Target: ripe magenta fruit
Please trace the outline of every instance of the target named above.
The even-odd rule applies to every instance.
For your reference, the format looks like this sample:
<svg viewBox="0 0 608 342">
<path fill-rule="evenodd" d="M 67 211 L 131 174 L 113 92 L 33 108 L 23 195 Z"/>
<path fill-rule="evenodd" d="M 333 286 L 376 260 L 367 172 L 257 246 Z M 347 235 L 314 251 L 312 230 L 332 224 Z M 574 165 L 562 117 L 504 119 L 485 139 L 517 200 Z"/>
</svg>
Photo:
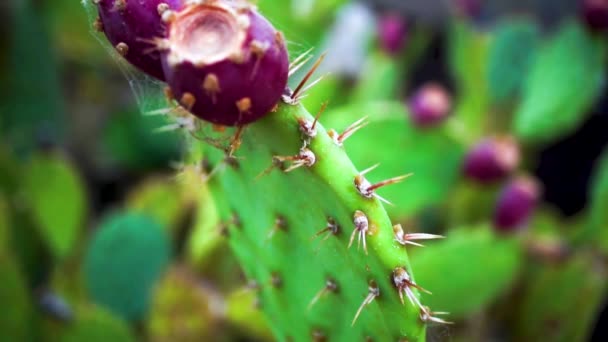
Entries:
<svg viewBox="0 0 608 342">
<path fill-rule="evenodd" d="M 380 17 L 378 23 L 378 35 L 380 46 L 384 52 L 393 56 L 398 54 L 404 47 L 406 41 L 407 29 L 405 20 L 399 14 L 393 13 L 389 13 Z"/>
<path fill-rule="evenodd" d="M 502 179 L 512 172 L 518 167 L 520 159 L 520 153 L 518 145 L 512 137 L 506 136 L 502 137 L 488 138 L 483 140 L 473 147 L 468 153 L 465 159 L 463 170 L 465 176 L 470 179 L 482 183 L 491 183 Z"/>
<path fill-rule="evenodd" d="M 525 225 L 533 212 L 540 195 L 540 188 L 538 184 L 534 179 L 525 176 L 521 176 L 509 182 L 500 194 L 494 214 L 494 224 L 497 229 L 504 232 L 518 229 Z"/>
<path fill-rule="evenodd" d="M 411 98 L 409 104 L 409 111 L 410 117 L 414 124 L 419 127 L 429 127 L 434 126 L 444 121 L 451 111 L 451 100 L 450 96 L 442 86 L 436 83 L 428 83 L 418 90 Z"/>
<path fill-rule="evenodd" d="M 597 31 L 603 31 L 608 30 L 608 0 L 581 0 L 581 13 L 585 22 L 590 29 Z"/>
<path fill-rule="evenodd" d="M 271 111 L 280 99 L 286 87 L 288 77 L 289 59 L 283 35 L 279 32 L 247 2 L 212 1 L 202 4 L 193 4 L 186 7 L 175 16 L 168 24 L 169 37 L 161 43 L 163 64 L 167 81 L 176 99 L 193 114 L 202 119 L 217 124 L 229 126 L 243 125 L 259 119 Z"/>
<path fill-rule="evenodd" d="M 128 61 L 133 65 L 151 76 L 164 81 L 164 76 L 159 51 L 155 50 L 153 43 L 154 39 L 165 37 L 165 27 L 162 21 L 162 16 L 170 10 L 178 10 L 183 0 L 93 0 L 98 6 L 100 18 L 96 24 L 98 29 L 102 30 L 115 49 Z"/>
</svg>

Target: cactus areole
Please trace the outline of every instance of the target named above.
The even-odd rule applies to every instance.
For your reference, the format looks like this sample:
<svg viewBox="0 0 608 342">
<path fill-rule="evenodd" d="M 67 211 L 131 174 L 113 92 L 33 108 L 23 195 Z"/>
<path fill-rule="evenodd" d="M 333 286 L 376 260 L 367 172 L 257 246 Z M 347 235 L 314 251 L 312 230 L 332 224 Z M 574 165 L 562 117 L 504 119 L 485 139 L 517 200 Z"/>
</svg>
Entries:
<svg viewBox="0 0 608 342">
<path fill-rule="evenodd" d="M 160 52 L 154 48 L 153 39 L 165 36 L 166 30 L 162 20 L 163 15 L 177 9 L 181 6 L 182 0 L 148 0 L 144 1 L 122 0 L 92 0 L 98 7 L 100 17 L 96 23 L 96 28 L 104 33 L 116 50 L 130 63 L 144 72 L 160 80 L 165 80 L 160 57 Z"/>
<path fill-rule="evenodd" d="M 168 27 L 168 38 L 158 44 L 162 52 L 163 65 L 167 81 L 177 101 L 197 117 L 215 124 L 234 126 L 250 123 L 259 119 L 271 111 L 279 101 L 287 84 L 289 64 L 289 59 L 283 35 L 279 32 L 249 4 L 225 1 L 213 1 L 202 4 L 192 4 L 167 19 Z"/>
</svg>

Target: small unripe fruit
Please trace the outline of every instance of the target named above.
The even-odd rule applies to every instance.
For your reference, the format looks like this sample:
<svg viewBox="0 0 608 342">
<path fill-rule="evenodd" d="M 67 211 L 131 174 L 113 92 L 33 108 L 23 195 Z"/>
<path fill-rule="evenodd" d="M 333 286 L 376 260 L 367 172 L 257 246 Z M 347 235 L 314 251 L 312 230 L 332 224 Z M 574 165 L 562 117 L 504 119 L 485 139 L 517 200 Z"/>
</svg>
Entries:
<svg viewBox="0 0 608 342">
<path fill-rule="evenodd" d="M 428 83 L 418 90 L 411 98 L 409 104 L 409 112 L 412 122 L 419 127 L 428 127 L 435 126 L 444 121 L 451 111 L 451 100 L 450 96 L 445 89 L 441 85 L 434 83 Z"/>
<path fill-rule="evenodd" d="M 505 232 L 513 231 L 523 227 L 528 221 L 536 205 L 540 195 L 540 187 L 534 179 L 528 177 L 522 176 L 511 180 L 500 193 L 494 215 L 494 225 L 497 230 Z"/>
<path fill-rule="evenodd" d="M 93 0 L 98 6 L 100 18 L 95 24 L 96 29 L 104 32 L 110 42 L 118 52 L 122 56 L 130 63 L 144 72 L 164 82 L 164 76 L 159 52 L 153 44 L 154 39 L 165 37 L 165 27 L 162 20 L 163 15 L 179 8 L 183 0 L 148 0 L 144 1 L 132 0 Z"/>
<path fill-rule="evenodd" d="M 482 8 L 482 0 L 454 0 L 456 8 L 460 14 L 470 18 L 477 18 L 481 14 Z"/>
<path fill-rule="evenodd" d="M 196 5 L 191 5 L 180 11 L 170 23 L 168 39 L 162 44 L 164 49 L 162 56 L 163 64 L 167 81 L 176 99 L 193 114 L 202 119 L 217 124 L 228 126 L 242 125 L 258 120 L 270 112 L 277 104 L 286 88 L 289 69 L 289 60 L 284 38 L 273 26 L 250 5 L 244 3 L 237 5 L 223 0 Z"/>
<path fill-rule="evenodd" d="M 403 50 L 406 41 L 407 29 L 406 23 L 403 17 L 397 14 L 391 13 L 390 14 L 386 14 L 380 17 L 378 23 L 378 36 L 381 49 L 388 54 L 392 56 L 396 55 Z"/>
<path fill-rule="evenodd" d="M 581 13 L 584 20 L 587 25 L 591 30 L 598 31 L 603 31 L 608 30 L 608 0 L 581 0 Z"/>
<path fill-rule="evenodd" d="M 504 178 L 512 172 L 518 167 L 520 160 L 520 153 L 518 144 L 512 137 L 508 136 L 484 139 L 476 145 L 470 150 L 465 158 L 463 169 L 464 175 L 470 179 L 483 184 L 496 182 Z"/>
</svg>

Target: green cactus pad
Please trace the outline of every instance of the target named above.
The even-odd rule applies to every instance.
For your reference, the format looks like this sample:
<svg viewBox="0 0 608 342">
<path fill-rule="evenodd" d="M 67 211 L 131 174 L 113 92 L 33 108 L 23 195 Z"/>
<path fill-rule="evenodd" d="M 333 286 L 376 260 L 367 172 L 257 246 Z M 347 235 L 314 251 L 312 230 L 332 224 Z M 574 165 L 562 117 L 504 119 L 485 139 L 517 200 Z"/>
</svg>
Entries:
<svg viewBox="0 0 608 342">
<path fill-rule="evenodd" d="M 147 323 L 147 331 L 150 341 L 206 341 L 217 335 L 213 333 L 216 326 L 217 310 L 222 308 L 216 303 L 220 298 L 214 298 L 214 294 L 208 292 L 198 284 L 198 280 L 192 275 L 178 267 L 174 267 L 166 274 L 156 287 L 153 301 Z"/>
<path fill-rule="evenodd" d="M 226 320 L 238 329 L 247 332 L 247 336 L 254 336 L 261 341 L 272 341 L 272 334 L 269 328 L 269 324 L 261 311 L 257 309 L 257 295 L 253 288 L 241 288 L 230 293 L 226 300 Z"/>
<path fill-rule="evenodd" d="M 210 168 L 217 170 L 208 183 L 215 199 L 220 217 L 231 246 L 250 281 L 257 284 L 260 306 L 266 315 L 278 340 L 308 341 L 312 340 L 357 341 L 370 337 L 377 341 L 391 341 L 405 338 L 410 341 L 424 341 L 425 330 L 420 309 L 407 300 L 402 304 L 392 280 L 394 268 L 403 267 L 412 273 L 405 248 L 395 241 L 392 224 L 379 200 L 362 196 L 355 187 L 355 179 L 358 173 L 342 147 L 337 146 L 321 125 L 316 125 L 316 136 L 309 141 L 307 156 L 314 153 L 315 161 L 310 167 L 305 165 L 290 172 L 283 171 L 297 162 L 283 158 L 281 163 L 273 163 L 273 157 L 299 155 L 304 142 L 299 122 L 312 123 L 314 119 L 302 106 L 280 104 L 276 111 L 260 121 L 247 127 L 235 158 L 226 158 L 225 152 L 192 138 L 191 163 L 200 165 L 203 158 Z M 367 243 L 367 254 L 362 247 L 357 248 L 357 237 L 353 235 L 353 245 L 348 248 L 350 236 L 355 230 L 354 218 L 362 219 L 362 214 L 368 218 L 369 230 L 364 236 Z M 333 222 L 339 227 L 337 234 L 322 231 Z M 357 320 L 352 321 L 366 298 L 374 300 L 363 308 Z M 380 289 L 378 298 L 369 290 L 371 282 L 373 290 Z M 327 286 L 328 280 L 338 287 Z M 380 156 L 375 162 L 383 162 Z M 315 239 L 317 232 L 323 232 Z"/>
<path fill-rule="evenodd" d="M 485 227 L 481 227 L 474 229 L 459 229 L 451 231 L 444 241 L 429 243 L 426 248 L 417 250 L 412 256 L 412 265 L 417 270 L 417 281 L 434 295 L 423 295 L 423 300 L 436 310 L 449 312 L 452 318 L 461 318 L 479 311 L 505 292 L 514 281 L 522 264 L 522 251 L 517 241 L 512 238 L 501 236 L 497 236 L 489 229 Z"/>
<path fill-rule="evenodd" d="M 17 265 L 11 257 L 4 251 L 0 251 L 0 299 L 4 305 L 3 313 L 0 316 L 0 330 L 3 338 L 8 338 L 15 341 L 26 341 L 32 337 L 30 329 L 32 316 L 32 309 L 26 283 Z"/>
<path fill-rule="evenodd" d="M 506 21 L 500 24 L 490 50 L 487 71 L 487 77 L 490 94 L 494 100 L 500 102 L 511 99 L 519 94 L 520 89 L 534 57 L 539 34 L 537 26 L 533 20 L 526 18 L 520 18 Z"/>
<path fill-rule="evenodd" d="M 590 253 L 579 253 L 562 263 L 531 263 L 526 274 L 526 284 L 520 296 L 521 300 L 519 309 L 515 313 L 515 319 L 514 340 L 521 341 L 541 341 L 539 340 L 562 342 L 571 341 L 588 341 L 591 336 L 593 325 L 606 299 L 607 279 L 606 267 L 603 261 Z"/>
<path fill-rule="evenodd" d="M 518 137 L 532 142 L 547 142 L 573 131 L 584 121 L 586 112 L 600 93 L 602 88 L 602 76 L 606 67 L 603 62 L 606 50 L 602 41 L 589 34 L 581 24 L 574 22 L 569 22 L 564 24 L 558 33 L 539 50 L 524 85 L 524 96 L 521 104 L 516 112 L 513 128 Z"/>
<path fill-rule="evenodd" d="M 51 251 L 56 257 L 61 258 L 68 256 L 72 251 L 80 234 L 86 216 L 87 200 L 83 182 L 72 163 L 63 156 L 58 154 L 42 154 L 34 156 L 24 171 L 24 185 L 32 213 L 32 219 L 40 230 L 41 235 Z"/>
<path fill-rule="evenodd" d="M 82 311 L 73 323 L 72 323 L 60 334 L 59 342 L 80 342 L 84 341 L 91 342 L 105 342 L 109 341 L 116 342 L 135 342 L 136 340 L 126 323 L 107 312 L 98 308 L 88 308 Z"/>
<path fill-rule="evenodd" d="M 94 301 L 107 308 L 118 315 L 129 320 L 140 320 L 148 310 L 151 292 L 157 280 L 161 275 L 170 258 L 170 244 L 168 236 L 161 226 L 151 219 L 140 214 L 124 213 L 117 213 L 105 219 L 98 230 L 94 235 L 86 253 L 83 270 L 86 288 Z"/>
<path fill-rule="evenodd" d="M 604 254 L 608 253 L 608 230 L 605 229 L 608 223 L 608 211 L 606 211 L 608 203 L 608 149 L 605 149 L 601 156 L 596 163 L 593 179 L 590 189 L 590 197 L 591 205 L 589 206 L 590 210 L 588 221 L 585 229 L 581 230 L 579 234 L 579 242 L 588 242 L 599 247 Z"/>
<path fill-rule="evenodd" d="M 175 231 L 188 215 L 190 211 L 196 207 L 196 195 L 189 189 L 184 188 L 181 182 L 169 177 L 155 177 L 147 180 L 140 184 L 128 194 L 126 201 L 126 205 L 129 211 L 141 213 L 155 219 L 170 231 Z"/>
<path fill-rule="evenodd" d="M 368 175 L 369 180 L 379 181 L 405 174 L 411 173 L 414 175 L 403 182 L 381 189 L 377 192 L 395 205 L 386 208 L 391 216 L 400 219 L 416 213 L 428 206 L 441 203 L 459 177 L 461 160 L 464 154 L 464 148 L 451 134 L 447 125 L 432 130 L 419 130 L 410 122 L 404 103 L 385 101 L 383 102 L 372 102 L 335 109 L 325 114 L 325 124 L 340 131 L 347 127 L 360 117 L 367 115 L 369 124 L 358 132 L 344 144 L 347 152 L 357 167 L 364 169 L 380 163 L 379 167 Z"/>
<path fill-rule="evenodd" d="M 457 84 L 459 95 L 454 114 L 466 129 L 467 136 L 473 141 L 484 134 L 488 119 L 489 96 L 486 75 L 487 62 L 490 44 L 487 36 L 476 30 L 471 23 L 457 19 L 450 25 L 448 41 L 448 54 L 451 72 Z"/>
</svg>

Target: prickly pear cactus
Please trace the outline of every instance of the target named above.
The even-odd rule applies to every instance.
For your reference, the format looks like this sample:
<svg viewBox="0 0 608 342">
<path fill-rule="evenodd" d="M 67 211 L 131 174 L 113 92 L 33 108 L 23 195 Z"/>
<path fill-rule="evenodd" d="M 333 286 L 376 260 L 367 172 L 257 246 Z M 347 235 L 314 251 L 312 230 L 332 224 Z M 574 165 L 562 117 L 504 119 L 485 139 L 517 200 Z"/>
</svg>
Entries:
<svg viewBox="0 0 608 342">
<path fill-rule="evenodd" d="M 134 321 L 141 319 L 148 310 L 151 293 L 154 285 L 168 263 L 170 252 L 169 240 L 161 226 L 152 219 L 142 214 L 130 213 L 117 213 L 104 220 L 91 242 L 85 258 L 83 269 L 86 287 L 94 302 L 103 306 L 123 318 Z"/>
<path fill-rule="evenodd" d="M 375 195 L 375 187 L 366 181 L 363 174 L 352 163 L 342 147 L 346 135 L 329 133 L 301 105 L 281 103 L 273 114 L 245 129 L 239 149 L 231 156 L 206 143 L 192 139 L 191 163 L 207 165 L 209 186 L 213 194 L 230 244 L 259 295 L 259 306 L 266 314 L 278 339 L 302 341 L 317 340 L 355 341 L 367 338 L 383 341 L 405 339 L 412 341 L 424 341 L 425 329 L 421 316 L 422 310 L 405 248 L 399 242 L 381 202 Z M 402 243 L 407 242 L 408 236 L 399 235 Z"/>
<path fill-rule="evenodd" d="M 394 227 L 382 203 L 388 201 L 375 193 L 378 188 L 404 181 L 407 176 L 393 175 L 389 179 L 374 184 L 365 179 L 371 165 L 353 165 L 344 148 L 350 137 L 365 126 L 364 119 L 358 118 L 347 129 L 328 130 L 299 103 L 318 81 L 307 82 L 320 63 L 321 58 L 293 91 L 285 88 L 286 77 L 294 75 L 308 62 L 305 55 L 288 65 L 283 35 L 272 28 L 248 2 L 236 0 L 189 0 L 183 9 L 173 11 L 163 6 L 153 18 L 166 24 L 165 37 L 154 39 L 154 47 L 160 50 L 169 90 L 170 108 L 154 112 L 166 115 L 174 122 L 162 130 L 179 129 L 185 131 L 189 149 L 183 172 L 197 170 L 212 195 L 200 193 L 206 200 L 213 199 L 216 214 L 209 215 L 229 242 L 258 298 L 258 306 L 264 312 L 276 338 L 281 341 L 356 341 L 365 340 L 388 341 L 424 341 L 426 322 L 443 322 L 419 301 L 419 290 L 404 247 L 413 240 L 435 238 L 425 234 L 406 234 L 400 226 Z M 114 49 L 123 56 L 137 51 L 113 44 Z M 201 120 L 235 127 L 214 126 Z M 126 12 L 119 19 L 127 24 Z"/>
</svg>

